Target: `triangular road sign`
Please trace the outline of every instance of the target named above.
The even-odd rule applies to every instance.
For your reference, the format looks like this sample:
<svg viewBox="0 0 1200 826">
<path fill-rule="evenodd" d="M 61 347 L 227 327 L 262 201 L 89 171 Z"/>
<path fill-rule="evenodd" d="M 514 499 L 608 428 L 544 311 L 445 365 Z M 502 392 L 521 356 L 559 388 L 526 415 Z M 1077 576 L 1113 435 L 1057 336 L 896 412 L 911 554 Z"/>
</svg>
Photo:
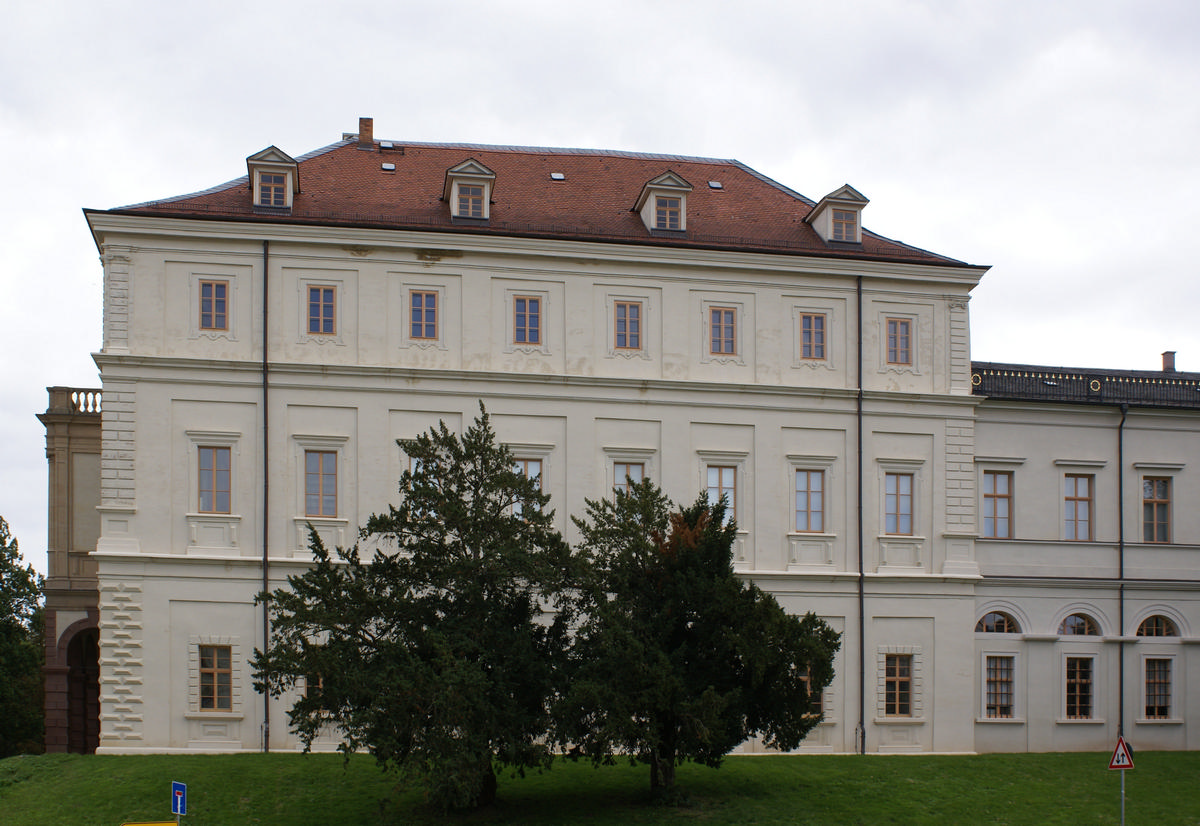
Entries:
<svg viewBox="0 0 1200 826">
<path fill-rule="evenodd" d="M 1130 750 L 1123 738 L 1119 737 L 1108 767 L 1111 770 L 1127 770 L 1135 768 Z"/>
</svg>

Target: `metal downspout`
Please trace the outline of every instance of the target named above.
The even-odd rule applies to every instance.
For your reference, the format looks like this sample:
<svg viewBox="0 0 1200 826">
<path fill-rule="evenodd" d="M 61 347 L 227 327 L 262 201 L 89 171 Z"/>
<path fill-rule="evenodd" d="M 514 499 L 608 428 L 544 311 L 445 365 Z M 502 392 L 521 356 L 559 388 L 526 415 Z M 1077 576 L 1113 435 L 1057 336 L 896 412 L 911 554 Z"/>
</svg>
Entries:
<svg viewBox="0 0 1200 826">
<path fill-rule="evenodd" d="M 863 471 L 863 367 L 864 363 L 863 348 L 863 278 L 860 274 L 856 279 L 857 317 L 857 385 L 856 406 L 857 448 L 857 546 L 858 568 L 859 692 L 859 718 L 856 747 L 859 754 L 866 754 L 865 707 L 866 669 L 865 638 L 865 555 L 864 550 Z"/>
<path fill-rule="evenodd" d="M 262 591 L 265 595 L 269 590 L 269 480 L 270 476 L 269 449 L 268 363 L 269 317 L 269 241 L 264 239 L 262 249 L 262 352 L 261 375 L 262 411 L 262 550 Z M 270 691 L 263 691 L 262 749 L 265 754 L 270 751 Z M 264 656 L 269 655 L 270 624 L 268 603 L 264 600 L 262 604 L 262 632 Z"/>
<path fill-rule="evenodd" d="M 1118 735 L 1123 738 L 1125 715 L 1125 592 L 1125 572 L 1124 557 L 1125 553 L 1124 474 L 1124 430 L 1128 409 L 1128 404 L 1121 404 L 1121 417 L 1118 427 L 1118 552 L 1119 604 L 1119 704 Z"/>
</svg>

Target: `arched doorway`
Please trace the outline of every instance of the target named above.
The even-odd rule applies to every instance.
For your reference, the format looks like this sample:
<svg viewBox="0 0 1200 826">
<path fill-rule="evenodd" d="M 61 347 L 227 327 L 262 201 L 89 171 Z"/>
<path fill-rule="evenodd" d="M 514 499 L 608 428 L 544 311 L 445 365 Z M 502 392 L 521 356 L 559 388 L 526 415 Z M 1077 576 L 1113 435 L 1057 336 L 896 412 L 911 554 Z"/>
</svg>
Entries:
<svg viewBox="0 0 1200 826">
<path fill-rule="evenodd" d="M 68 751 L 74 753 L 95 753 L 99 740 L 99 663 L 98 630 L 93 627 L 81 631 L 73 637 L 67 647 L 68 685 Z"/>
</svg>

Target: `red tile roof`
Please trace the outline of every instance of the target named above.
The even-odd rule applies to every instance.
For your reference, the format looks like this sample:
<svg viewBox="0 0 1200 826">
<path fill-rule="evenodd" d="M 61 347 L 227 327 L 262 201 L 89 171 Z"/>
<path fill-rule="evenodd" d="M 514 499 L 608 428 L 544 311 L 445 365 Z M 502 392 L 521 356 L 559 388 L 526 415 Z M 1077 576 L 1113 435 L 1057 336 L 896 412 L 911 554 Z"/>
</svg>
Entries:
<svg viewBox="0 0 1200 826">
<path fill-rule="evenodd" d="M 114 213 L 211 219 L 488 234 L 886 260 L 926 264 L 963 265 L 959 262 L 864 231 L 862 245 L 826 244 L 803 219 L 816 203 L 736 161 L 611 151 L 395 142 L 394 148 L 360 149 L 352 138 L 298 158 L 300 187 L 289 214 L 265 214 L 254 209 L 246 176 L 202 192 L 110 210 Z M 496 172 L 489 222 L 479 225 L 451 221 L 448 205 L 441 200 L 447 170 L 472 157 Z M 683 233 L 650 233 L 633 208 L 646 182 L 670 170 L 693 186 L 687 198 L 687 230 Z M 384 163 L 395 164 L 395 172 L 381 170 Z M 563 173 L 564 181 L 551 180 L 551 173 Z M 709 181 L 721 182 L 721 189 L 711 188 Z"/>
</svg>

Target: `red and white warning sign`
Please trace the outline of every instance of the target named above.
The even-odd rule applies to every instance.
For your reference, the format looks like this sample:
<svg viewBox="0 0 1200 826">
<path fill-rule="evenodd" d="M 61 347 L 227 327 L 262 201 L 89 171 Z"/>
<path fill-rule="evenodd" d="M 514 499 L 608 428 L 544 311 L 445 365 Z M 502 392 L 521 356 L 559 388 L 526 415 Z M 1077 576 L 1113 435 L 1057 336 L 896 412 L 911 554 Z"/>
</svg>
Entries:
<svg viewBox="0 0 1200 826">
<path fill-rule="evenodd" d="M 1133 769 L 1134 765 L 1131 752 L 1123 737 L 1119 737 L 1108 767 L 1111 770 L 1126 770 Z"/>
</svg>

